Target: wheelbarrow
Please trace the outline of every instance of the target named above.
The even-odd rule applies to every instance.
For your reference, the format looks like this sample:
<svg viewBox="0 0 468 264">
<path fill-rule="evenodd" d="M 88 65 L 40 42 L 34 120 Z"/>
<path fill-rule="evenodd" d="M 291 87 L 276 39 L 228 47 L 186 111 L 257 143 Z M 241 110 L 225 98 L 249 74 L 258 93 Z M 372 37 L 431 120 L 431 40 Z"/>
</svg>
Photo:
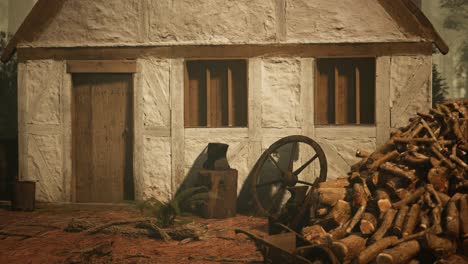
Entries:
<svg viewBox="0 0 468 264">
<path fill-rule="evenodd" d="M 262 237 L 240 229 L 235 230 L 236 234 L 242 233 L 246 235 L 255 242 L 257 248 L 262 254 L 264 259 L 264 263 L 279 264 L 315 264 L 319 263 L 324 264 L 339 264 L 340 262 L 326 244 L 313 244 L 307 240 L 301 235 L 281 224 L 277 224 L 288 232 Z"/>
<path fill-rule="evenodd" d="M 253 240 L 264 258 L 264 263 L 294 263 L 303 264 L 322 263 L 339 264 L 338 260 L 326 244 L 313 244 L 301 235 L 302 228 L 308 224 L 318 203 L 318 197 L 315 191 L 320 182 L 326 181 L 327 171 L 327 162 L 324 152 L 316 141 L 304 136 L 296 135 L 282 138 L 271 145 L 260 157 L 253 169 L 253 178 L 251 188 L 253 198 L 257 208 L 257 212 L 267 216 L 269 221 L 269 235 L 265 237 L 260 237 L 246 231 L 237 229 L 235 233 L 243 233 Z M 290 193 L 290 198 L 284 203 L 286 190 Z M 314 175 L 315 179 L 307 176 Z M 269 196 L 263 197 L 266 192 Z M 270 170 L 264 170 L 270 166 Z M 294 165 L 299 162 L 300 166 Z M 312 169 L 307 171 L 308 166 Z"/>
</svg>

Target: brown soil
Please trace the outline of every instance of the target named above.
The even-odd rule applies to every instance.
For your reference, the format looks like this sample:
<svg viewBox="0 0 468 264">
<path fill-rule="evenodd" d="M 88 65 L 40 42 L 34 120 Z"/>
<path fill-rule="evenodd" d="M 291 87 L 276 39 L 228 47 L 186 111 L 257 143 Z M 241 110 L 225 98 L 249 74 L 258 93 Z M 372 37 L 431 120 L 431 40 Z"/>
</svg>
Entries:
<svg viewBox="0 0 468 264">
<path fill-rule="evenodd" d="M 0 235 L 0 263 L 74 263 L 82 251 L 106 242 L 113 242 L 111 254 L 107 256 L 93 256 L 87 261 L 78 263 L 226 263 L 261 263 L 262 257 L 256 250 L 254 243 L 243 235 L 236 235 L 233 229 L 240 228 L 261 235 L 265 235 L 266 219 L 241 216 L 223 220 L 203 219 L 194 217 L 182 219 L 186 221 L 192 220 L 207 225 L 208 229 L 207 237 L 200 241 L 193 241 L 183 244 L 178 241 L 164 242 L 144 236 L 131 236 L 120 234 L 102 234 L 90 235 L 85 232 L 71 233 L 63 231 L 72 219 L 84 219 L 97 223 L 105 223 L 110 221 L 141 218 L 141 213 L 130 206 L 122 206 L 116 207 L 64 205 L 59 206 L 41 205 L 35 212 L 14 212 L 9 210 L 7 206 L 0 207 L 0 231 L 19 234 L 32 235 L 30 238 Z"/>
</svg>

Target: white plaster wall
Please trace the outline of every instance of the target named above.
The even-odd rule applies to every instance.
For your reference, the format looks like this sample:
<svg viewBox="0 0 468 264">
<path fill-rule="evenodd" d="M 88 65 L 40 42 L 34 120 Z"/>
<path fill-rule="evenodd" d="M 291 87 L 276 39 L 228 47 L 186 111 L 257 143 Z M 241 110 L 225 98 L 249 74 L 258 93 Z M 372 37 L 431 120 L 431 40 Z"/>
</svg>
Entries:
<svg viewBox="0 0 468 264">
<path fill-rule="evenodd" d="M 409 118 L 415 115 L 418 111 L 427 112 L 431 106 L 432 94 L 431 90 L 432 76 L 432 56 L 393 56 L 391 62 L 390 102 L 391 112 L 391 127 L 396 128 L 404 126 L 408 123 Z"/>
<path fill-rule="evenodd" d="M 267 128 L 297 128 L 301 127 L 302 121 L 302 115 L 300 102 L 301 90 L 301 66 L 299 58 L 275 58 L 273 59 L 267 59 L 263 61 L 263 70 L 262 101 L 262 127 Z"/>
<path fill-rule="evenodd" d="M 172 195 L 171 180 L 171 146 L 169 137 L 164 137 L 144 136 L 143 161 L 143 172 L 139 179 L 139 186 L 136 187 L 141 190 L 142 194 L 138 199 L 146 199 L 151 197 L 155 197 L 164 201 L 169 199 Z"/>
<path fill-rule="evenodd" d="M 405 32 L 397 25 L 378 2 L 374 0 L 329 0 L 325 1 L 293 0 L 287 0 L 286 9 L 286 38 L 288 42 L 367 42 L 417 40 L 419 38 L 405 36 Z"/>
<path fill-rule="evenodd" d="M 275 5 L 273 0 L 244 0 L 230 1 L 208 0 L 201 1 L 183 0 L 174 1 L 172 0 L 154 0 L 149 2 L 149 42 L 154 43 L 207 43 L 211 44 L 216 43 L 237 43 L 260 42 L 271 42 L 275 40 L 276 30 Z"/>
<path fill-rule="evenodd" d="M 78 1 L 68 0 L 60 12 L 33 43 L 22 43 L 26 46 L 125 46 L 148 45 L 199 44 L 225 44 L 312 43 L 326 43 L 408 41 L 421 41 L 420 37 L 412 36 L 400 29 L 378 2 L 373 0 L 315 0 L 311 1 L 301 0 L 206 0 L 202 1 L 184 0 L 82 0 Z"/>
<path fill-rule="evenodd" d="M 66 168 L 66 160 L 70 153 L 64 153 L 64 147 L 67 143 L 64 139 L 64 130 L 66 126 L 63 121 L 64 118 L 62 114 L 65 66 L 63 62 L 48 60 L 41 61 L 30 61 L 26 63 L 21 63 L 19 67 L 19 124 L 20 164 L 20 179 L 37 181 L 36 198 L 40 201 L 58 202 L 66 200 L 65 192 Z"/>
<path fill-rule="evenodd" d="M 171 117 L 170 96 L 170 60 L 166 59 L 152 58 L 143 58 L 137 60 L 137 65 L 136 86 L 134 90 L 135 104 L 135 143 L 135 163 L 134 175 L 137 200 L 146 199 L 150 197 L 156 197 L 163 200 L 168 200 L 172 194 L 171 149 L 170 126 Z"/>
<path fill-rule="evenodd" d="M 232 167 L 239 171 L 238 188 L 239 192 L 253 165 L 265 149 L 277 140 L 285 136 L 299 134 L 310 136 L 322 146 L 328 159 L 328 179 L 345 176 L 350 166 L 359 160 L 354 155 L 357 149 L 372 151 L 376 148 L 377 130 L 375 126 L 346 126 L 308 127 L 313 120 L 313 64 L 313 58 L 249 58 L 249 101 L 249 128 L 189 128 L 177 133 L 171 131 L 174 123 L 183 123 L 183 114 L 174 111 L 183 111 L 175 102 L 183 102 L 183 96 L 174 101 L 173 94 L 183 94 L 183 67 L 174 67 L 181 59 L 142 58 L 137 60 L 137 71 L 134 90 L 135 112 L 135 186 L 138 200 L 153 197 L 166 201 L 177 191 L 180 181 L 193 180 L 206 158 L 206 147 L 209 142 L 229 143 L 228 159 Z M 70 75 L 65 72 L 65 63 L 61 61 L 43 60 L 20 64 L 20 105 L 20 161 L 21 179 L 38 181 L 37 198 L 42 201 L 70 201 L 70 151 L 69 126 L 71 86 Z M 391 94 L 390 98 L 379 98 L 391 102 L 391 128 L 407 123 L 406 119 L 416 111 L 426 109 L 430 104 L 430 56 L 400 56 L 388 58 L 390 67 L 378 67 L 377 71 L 388 71 Z M 181 163 L 183 176 L 174 174 L 174 164 Z M 300 159 L 293 164 L 297 168 L 306 160 Z M 314 171 L 308 171 L 303 179 L 313 176 Z M 184 143 L 178 145 L 178 151 L 174 153 L 174 148 L 180 140 Z"/>
<path fill-rule="evenodd" d="M 61 10 L 51 22 L 37 40 L 38 45 L 47 46 L 59 45 L 70 46 L 78 45 L 85 46 L 101 43 L 113 43 L 117 45 L 133 43 L 138 43 L 141 38 L 143 22 L 141 1 L 137 0 L 129 0 L 109 1 L 101 0 L 97 1 L 93 0 L 84 0 L 76 1 L 73 0 L 65 2 Z"/>
<path fill-rule="evenodd" d="M 169 86 L 170 82 L 170 64 L 169 60 L 157 59 L 140 59 L 138 62 L 138 66 L 140 71 L 141 79 L 143 107 L 143 123 L 146 128 L 169 127 L 170 125 L 170 97 L 169 99 L 170 90 Z"/>
</svg>

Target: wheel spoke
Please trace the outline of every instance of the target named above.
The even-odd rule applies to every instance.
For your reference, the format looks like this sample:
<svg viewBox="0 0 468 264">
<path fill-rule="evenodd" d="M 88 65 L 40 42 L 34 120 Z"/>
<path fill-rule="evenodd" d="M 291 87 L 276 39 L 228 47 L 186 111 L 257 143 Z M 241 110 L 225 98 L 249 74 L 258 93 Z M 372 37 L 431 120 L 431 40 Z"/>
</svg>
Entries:
<svg viewBox="0 0 468 264">
<path fill-rule="evenodd" d="M 315 154 L 314 156 L 305 163 L 299 168 L 295 171 L 292 173 L 296 176 L 297 176 L 308 166 L 318 157 L 318 154 Z"/>
<path fill-rule="evenodd" d="M 298 147 L 298 143 L 293 143 L 291 148 L 289 161 L 288 166 L 288 171 L 291 172 L 293 171 L 294 155 L 296 154 Z"/>
<path fill-rule="evenodd" d="M 282 169 L 274 158 L 269 154 L 268 157 L 272 162 L 278 170 L 280 170 L 283 175 L 287 173 Z"/>
<path fill-rule="evenodd" d="M 277 180 L 272 181 L 261 183 L 256 185 L 257 189 L 259 187 L 263 187 L 276 184 L 278 183 L 282 183 L 284 181 L 280 179 Z"/>
</svg>

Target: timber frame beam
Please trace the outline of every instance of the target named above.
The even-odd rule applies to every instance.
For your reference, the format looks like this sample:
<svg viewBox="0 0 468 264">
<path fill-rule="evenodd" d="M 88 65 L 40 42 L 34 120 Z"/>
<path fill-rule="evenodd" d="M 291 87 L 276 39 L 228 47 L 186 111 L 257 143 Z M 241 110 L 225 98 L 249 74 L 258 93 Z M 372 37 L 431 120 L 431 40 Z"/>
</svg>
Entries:
<svg viewBox="0 0 468 264">
<path fill-rule="evenodd" d="M 51 48 L 32 48 L 30 47 L 18 48 L 18 57 L 20 61 L 48 59 L 63 60 L 119 60 L 134 59 L 147 56 L 154 56 L 162 58 L 187 58 L 191 59 L 204 58 L 239 58 L 269 56 L 276 56 L 281 57 L 285 56 L 312 57 L 372 57 L 396 55 L 413 55 L 417 54 L 428 55 L 432 53 L 432 42 L 391 42 L 389 43 L 365 43 L 319 44 L 247 44 L 225 45 L 190 45 L 134 47 L 73 47 Z"/>
<path fill-rule="evenodd" d="M 136 61 L 132 60 L 68 60 L 67 63 L 67 73 L 136 73 Z"/>
</svg>

